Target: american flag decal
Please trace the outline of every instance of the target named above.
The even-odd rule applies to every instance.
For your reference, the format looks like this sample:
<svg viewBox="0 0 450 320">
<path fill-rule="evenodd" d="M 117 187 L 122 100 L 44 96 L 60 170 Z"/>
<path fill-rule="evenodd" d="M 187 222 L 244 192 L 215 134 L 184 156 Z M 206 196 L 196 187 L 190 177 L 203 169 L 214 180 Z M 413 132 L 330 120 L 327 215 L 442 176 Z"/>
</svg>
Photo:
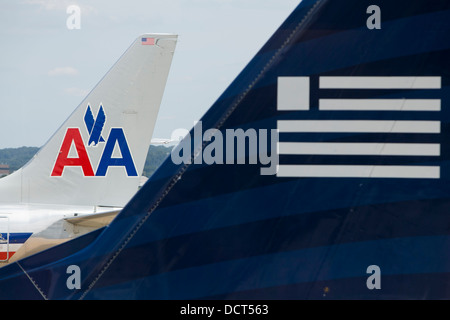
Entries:
<svg viewBox="0 0 450 320">
<path fill-rule="evenodd" d="M 357 178 L 413 178 L 440 179 L 440 167 L 432 165 L 398 164 L 390 162 L 394 157 L 436 157 L 440 157 L 440 143 L 418 142 L 389 142 L 389 135 L 398 134 L 407 134 L 435 136 L 441 133 L 441 121 L 417 117 L 398 120 L 393 117 L 392 113 L 413 111 L 415 115 L 428 114 L 441 111 L 441 99 L 319 99 L 316 114 L 334 114 L 330 119 L 307 116 L 310 109 L 310 77 L 278 77 L 277 111 L 299 111 L 303 115 L 301 120 L 279 120 L 276 125 L 281 137 L 277 149 L 278 155 L 302 156 L 302 163 L 279 163 L 277 177 L 324 177 Z M 415 90 L 441 89 L 441 77 L 324 77 L 319 77 L 319 89 L 358 90 L 384 89 Z M 349 134 L 345 141 L 299 141 L 303 134 L 315 135 L 324 133 Z M 356 137 L 361 134 L 373 135 L 380 141 L 359 141 Z M 297 134 L 300 138 L 293 138 L 297 141 L 283 141 L 283 133 Z M 315 163 L 307 160 L 322 156 L 328 156 L 327 162 Z M 359 162 L 364 155 L 376 160 L 375 163 Z M 379 121 L 368 115 L 370 111 L 382 116 Z M 339 159 L 335 164 L 332 159 Z"/>
<path fill-rule="evenodd" d="M 141 38 L 141 44 L 144 45 L 155 45 L 155 38 L 146 37 L 142 37 L 144 38 Z"/>
</svg>

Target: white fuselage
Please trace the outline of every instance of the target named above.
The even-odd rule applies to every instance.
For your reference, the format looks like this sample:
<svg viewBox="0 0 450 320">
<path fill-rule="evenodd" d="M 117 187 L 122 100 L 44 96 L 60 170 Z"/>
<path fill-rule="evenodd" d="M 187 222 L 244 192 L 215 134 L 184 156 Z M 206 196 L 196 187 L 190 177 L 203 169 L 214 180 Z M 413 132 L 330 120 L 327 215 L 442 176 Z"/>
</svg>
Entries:
<svg viewBox="0 0 450 320">
<path fill-rule="evenodd" d="M 45 230 L 54 223 L 63 219 L 90 214 L 96 213 L 96 214 L 109 211 L 114 208 L 107 207 L 64 205 L 40 204 L 0 204 L 0 217 L 6 217 L 8 221 L 3 221 L 0 225 L 0 232 L 4 233 L 5 227 L 8 227 L 9 233 L 38 233 Z M 7 222 L 8 226 L 3 223 Z"/>
<path fill-rule="evenodd" d="M 74 236 L 65 230 L 64 225 L 64 219 L 76 217 L 81 217 L 121 209 L 119 208 L 88 206 L 60 205 L 42 204 L 0 204 L 0 261 L 7 261 L 20 249 L 29 238 L 34 237 L 38 237 L 46 239 L 68 239 Z"/>
</svg>

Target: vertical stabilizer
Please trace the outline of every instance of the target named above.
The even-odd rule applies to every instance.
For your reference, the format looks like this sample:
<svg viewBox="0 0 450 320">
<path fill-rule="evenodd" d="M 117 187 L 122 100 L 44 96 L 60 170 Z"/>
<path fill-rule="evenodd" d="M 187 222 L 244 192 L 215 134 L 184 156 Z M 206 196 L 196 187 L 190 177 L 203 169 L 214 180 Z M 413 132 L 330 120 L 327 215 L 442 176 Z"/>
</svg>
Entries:
<svg viewBox="0 0 450 320">
<path fill-rule="evenodd" d="M 0 202 L 8 202 L 123 206 L 137 190 L 147 154 L 175 48 L 177 36 L 168 34 L 144 34 L 135 40 L 130 47 L 45 145 L 29 163 L 21 169 L 0 181 Z"/>
</svg>

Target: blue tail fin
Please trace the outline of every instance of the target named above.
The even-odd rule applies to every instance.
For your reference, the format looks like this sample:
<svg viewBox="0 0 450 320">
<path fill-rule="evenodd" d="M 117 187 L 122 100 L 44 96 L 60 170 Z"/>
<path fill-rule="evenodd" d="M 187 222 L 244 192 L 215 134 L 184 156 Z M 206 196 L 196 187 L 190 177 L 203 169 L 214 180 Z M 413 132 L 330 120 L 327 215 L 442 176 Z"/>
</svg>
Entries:
<svg viewBox="0 0 450 320">
<path fill-rule="evenodd" d="M 450 2 L 421 0 L 341 0 L 304 0 L 299 5 L 151 178 L 107 228 L 0 269 L 0 286 L 5 289 L 23 283 L 32 288 L 35 298 L 66 299 L 193 299 L 202 298 L 289 299 L 356 298 L 361 299 L 450 298 L 450 230 L 448 224 L 450 205 L 450 152 L 450 59 Z M 1 289 L 0 296 L 24 298 L 24 291 Z"/>
</svg>

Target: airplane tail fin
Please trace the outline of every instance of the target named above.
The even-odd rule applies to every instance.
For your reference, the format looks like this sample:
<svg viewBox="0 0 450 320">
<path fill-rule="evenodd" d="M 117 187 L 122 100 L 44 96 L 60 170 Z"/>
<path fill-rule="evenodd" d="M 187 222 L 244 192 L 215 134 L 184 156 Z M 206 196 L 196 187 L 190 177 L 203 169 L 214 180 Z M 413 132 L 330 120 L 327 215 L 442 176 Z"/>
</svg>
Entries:
<svg viewBox="0 0 450 320">
<path fill-rule="evenodd" d="M 34 298 L 71 299 L 392 299 L 450 299 L 450 230 L 447 225 L 450 200 L 448 153 L 450 149 L 450 59 L 450 2 L 421 0 L 374 1 L 362 0 L 303 0 L 254 58 L 109 226 L 99 233 L 89 234 L 0 270 L 0 285 L 6 289 L 23 282 L 33 289 Z M 4 292 L 20 297 L 18 289 Z"/>
<path fill-rule="evenodd" d="M 129 48 L 89 94 L 65 122 L 29 163 L 16 172 L 0 181 L 0 202 L 44 203 L 88 205 L 123 206 L 137 190 L 147 154 L 176 44 L 177 36 L 168 34 L 144 34 L 135 40 Z"/>
</svg>

